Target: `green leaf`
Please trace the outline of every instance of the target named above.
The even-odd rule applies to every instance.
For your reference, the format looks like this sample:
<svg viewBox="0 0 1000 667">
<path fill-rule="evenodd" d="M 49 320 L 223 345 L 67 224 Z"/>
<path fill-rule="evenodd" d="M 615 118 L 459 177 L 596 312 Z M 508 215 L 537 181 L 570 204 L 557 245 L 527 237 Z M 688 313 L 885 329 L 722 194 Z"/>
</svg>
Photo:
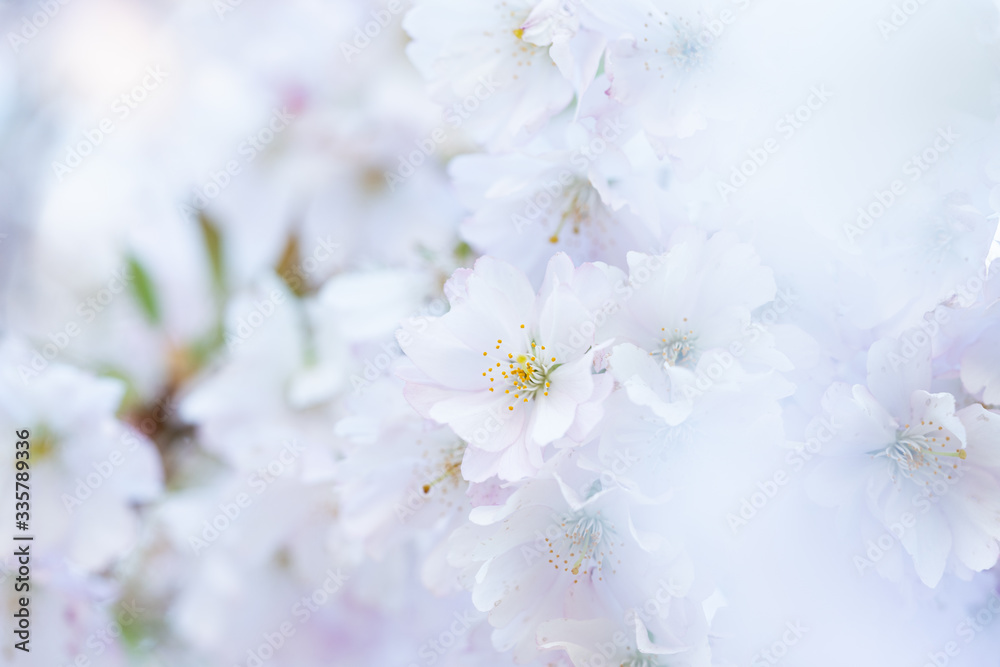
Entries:
<svg viewBox="0 0 1000 667">
<path fill-rule="evenodd" d="M 467 262 L 474 254 L 473 250 L 469 244 L 464 241 L 460 241 L 456 246 L 453 253 L 455 258 L 460 262 Z"/>
<path fill-rule="evenodd" d="M 131 279 L 130 283 L 134 295 L 148 321 L 153 324 L 159 324 L 160 320 L 159 304 L 155 292 L 155 288 L 152 280 L 143 266 L 134 256 L 129 256 L 128 261 L 128 266 Z"/>
<path fill-rule="evenodd" d="M 209 261 L 214 286 L 219 294 L 225 293 L 225 277 L 221 235 L 216 225 L 203 211 L 199 211 L 198 220 Z"/>
</svg>

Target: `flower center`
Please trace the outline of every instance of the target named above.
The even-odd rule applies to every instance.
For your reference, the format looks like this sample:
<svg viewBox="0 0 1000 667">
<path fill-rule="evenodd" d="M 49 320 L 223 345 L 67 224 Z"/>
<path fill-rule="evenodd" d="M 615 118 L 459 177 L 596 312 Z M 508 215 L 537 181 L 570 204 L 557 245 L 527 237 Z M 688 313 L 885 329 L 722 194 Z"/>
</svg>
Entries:
<svg viewBox="0 0 1000 667">
<path fill-rule="evenodd" d="M 659 660 L 652 656 L 636 654 L 634 654 L 625 661 L 621 663 L 621 667 L 659 667 L 660 663 Z"/>
<path fill-rule="evenodd" d="M 511 411 L 517 403 L 526 403 L 540 395 L 547 396 L 551 384 L 549 374 L 563 364 L 557 362 L 557 358 L 546 351 L 546 347 L 533 340 L 529 341 L 528 351 L 515 353 L 504 351 L 503 339 L 498 339 L 494 352 L 484 351 L 483 355 L 487 358 L 489 364 L 482 375 L 489 378 L 490 385 L 489 392 L 495 392 L 499 388 L 504 394 L 512 399 L 512 404 L 507 407 Z"/>
<path fill-rule="evenodd" d="M 567 222 L 569 222 L 573 233 L 579 234 L 583 223 L 589 220 L 593 217 L 592 213 L 599 201 L 599 196 L 589 182 L 582 179 L 578 179 L 567 187 L 567 193 L 563 210 L 557 227 L 554 233 L 550 236 L 549 241 L 554 244 L 558 242 L 562 231 Z"/>
<path fill-rule="evenodd" d="M 643 420 L 648 419 L 652 423 L 656 423 L 659 427 L 649 439 L 648 443 L 656 447 L 659 460 L 664 462 L 695 445 L 695 429 L 688 420 L 676 426 L 661 426 L 662 422 L 654 421 L 656 419 L 643 416 Z"/>
<path fill-rule="evenodd" d="M 423 494 L 429 494 L 433 487 L 443 483 L 451 488 L 456 488 L 462 484 L 461 466 L 466 446 L 464 442 L 460 441 L 443 451 L 440 459 L 431 463 L 425 473 L 425 478 L 437 474 L 432 479 L 422 485 Z"/>
<path fill-rule="evenodd" d="M 678 68 L 682 70 L 689 71 L 697 68 L 705 61 L 705 50 L 699 41 L 698 31 L 686 21 L 674 21 L 674 38 L 670 43 L 666 51 Z"/>
<path fill-rule="evenodd" d="M 613 526 L 606 525 L 599 510 L 594 516 L 583 513 L 576 513 L 560 518 L 559 524 L 562 534 L 551 538 L 546 536 L 545 541 L 549 549 L 549 561 L 555 568 L 577 575 L 583 570 L 602 569 L 606 558 L 613 554 L 611 539 L 614 534 Z"/>
<path fill-rule="evenodd" d="M 498 54 L 509 49 L 510 58 L 506 60 L 504 68 L 512 80 L 517 80 L 521 74 L 531 75 L 532 69 L 538 70 L 547 64 L 554 66 L 548 54 L 548 47 L 539 46 L 525 39 L 526 30 L 530 12 L 518 12 L 498 6 L 501 11 L 498 21 L 506 24 L 508 28 L 495 32 L 489 32 L 485 34 L 495 39 L 495 52 Z"/>
<path fill-rule="evenodd" d="M 934 427 L 934 422 L 921 422 L 920 427 L 912 427 L 908 424 L 897 432 L 896 439 L 883 449 L 871 453 L 873 457 L 886 457 L 893 465 L 889 475 L 896 481 L 896 474 L 901 474 L 909 479 L 926 486 L 938 475 L 951 479 L 950 473 L 958 467 L 957 463 L 948 462 L 948 458 L 966 459 L 966 453 L 947 433 L 942 426 Z"/>
<path fill-rule="evenodd" d="M 521 393 L 528 394 L 533 397 L 537 392 L 548 385 L 547 370 L 544 365 L 544 361 L 536 361 L 536 357 L 531 357 L 521 354 L 516 357 L 516 365 L 511 364 L 512 386 Z"/>
<path fill-rule="evenodd" d="M 690 328 L 686 332 L 679 328 L 674 328 L 672 332 L 668 332 L 666 328 L 661 327 L 661 338 L 658 346 L 660 354 L 664 362 L 671 366 L 688 365 L 694 362 L 696 337 Z M 687 323 L 687 318 L 683 318 L 683 322 Z"/>
</svg>

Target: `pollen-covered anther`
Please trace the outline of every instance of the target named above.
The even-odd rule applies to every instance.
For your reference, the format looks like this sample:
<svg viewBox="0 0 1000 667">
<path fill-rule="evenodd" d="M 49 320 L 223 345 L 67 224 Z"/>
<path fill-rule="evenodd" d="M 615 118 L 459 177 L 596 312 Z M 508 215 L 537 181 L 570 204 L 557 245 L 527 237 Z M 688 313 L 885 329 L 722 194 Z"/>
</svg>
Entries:
<svg viewBox="0 0 1000 667">
<path fill-rule="evenodd" d="M 872 452 L 873 457 L 885 457 L 890 463 L 889 475 L 895 482 L 897 473 L 919 484 L 927 485 L 933 477 L 947 469 L 942 464 L 944 458 L 966 460 L 967 456 L 965 449 L 956 448 L 952 451 L 934 437 L 928 437 L 929 433 L 921 433 L 919 427 L 915 433 L 908 425 L 898 432 L 895 440 L 883 449 Z M 950 469 L 956 469 L 958 464 L 953 464 Z M 935 442 L 940 449 L 933 450 Z M 950 436 L 946 439 L 950 443 Z M 921 425 L 930 425 L 922 422 Z"/>
</svg>

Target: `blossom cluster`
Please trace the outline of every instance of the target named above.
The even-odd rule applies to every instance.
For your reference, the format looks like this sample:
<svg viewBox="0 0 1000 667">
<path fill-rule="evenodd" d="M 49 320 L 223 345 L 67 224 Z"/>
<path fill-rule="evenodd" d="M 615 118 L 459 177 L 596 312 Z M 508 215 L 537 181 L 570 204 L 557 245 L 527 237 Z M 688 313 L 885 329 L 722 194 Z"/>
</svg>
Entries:
<svg viewBox="0 0 1000 667">
<path fill-rule="evenodd" d="M 1000 3 L 995 1 L 798 3 L 793 0 L 375 0 L 135 3 L 10 3 L 0 15 L 9 48 L 0 54 L 0 132 L 12 147 L 0 159 L 8 210 L 0 215 L 4 305 L 0 335 L 0 432 L 31 431 L 34 656 L 0 645 L 1 664 L 480 667 L 723 667 L 773 665 L 988 665 L 1000 648 L 1000 206 Z M 14 476 L 0 475 L 0 538 L 13 536 Z M 3 600 L 17 562 L 0 557 Z"/>
</svg>

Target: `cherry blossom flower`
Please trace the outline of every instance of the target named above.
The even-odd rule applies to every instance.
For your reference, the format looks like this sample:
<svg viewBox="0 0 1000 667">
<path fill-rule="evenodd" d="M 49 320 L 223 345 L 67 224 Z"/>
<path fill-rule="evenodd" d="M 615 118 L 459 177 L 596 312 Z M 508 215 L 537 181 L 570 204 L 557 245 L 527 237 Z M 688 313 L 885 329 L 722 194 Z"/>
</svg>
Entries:
<svg viewBox="0 0 1000 667">
<path fill-rule="evenodd" d="M 569 104 L 573 96 L 573 85 L 563 74 L 550 55 L 550 47 L 565 43 L 564 33 L 576 22 L 560 21 L 562 30 L 555 34 L 554 26 L 545 31 L 539 15 L 558 16 L 557 3 L 539 3 L 523 0 L 500 3 L 480 2 L 459 6 L 440 0 L 420 0 L 406 16 L 404 26 L 413 39 L 407 53 L 424 75 L 432 81 L 432 96 L 446 107 L 453 109 L 453 116 L 460 125 L 467 121 L 478 141 L 509 144 L 525 132 L 532 132 Z M 588 68 L 593 66 L 593 55 L 582 59 Z M 569 67 L 567 52 L 561 60 Z"/>
<path fill-rule="evenodd" d="M 929 392 L 931 377 L 930 348 L 927 336 L 912 331 L 898 340 L 884 339 L 874 344 L 868 352 L 867 386 L 836 383 L 822 397 L 826 416 L 813 422 L 810 432 L 826 431 L 829 443 L 824 446 L 822 466 L 814 473 L 813 497 L 825 504 L 834 505 L 851 516 L 869 513 L 881 525 L 893 533 L 913 560 L 917 575 L 924 584 L 935 587 L 949 566 L 979 571 L 993 567 L 1000 552 L 1000 480 L 998 476 L 996 446 L 1000 418 L 975 404 L 957 411 L 953 395 Z"/>
<path fill-rule="evenodd" d="M 44 531 L 47 539 L 38 541 L 34 553 L 40 559 L 61 562 L 64 558 L 82 572 L 98 573 L 117 563 L 134 548 L 142 527 L 137 507 L 157 500 L 163 489 L 163 472 L 158 452 L 147 438 L 115 417 L 127 389 L 120 380 L 98 377 L 71 366 L 55 363 L 27 384 L 17 375 L 17 366 L 30 356 L 24 341 L 8 336 L 0 344 L 0 423 L 8 434 L 28 432 L 27 460 L 29 488 L 48 491 L 31 493 L 27 521 L 28 531 Z M 12 533 L 15 511 L 15 474 L 11 473 L 0 480 L 4 495 L 0 503 L 11 518 L 7 534 Z M 11 446 L 11 469 L 15 457 Z"/>
<path fill-rule="evenodd" d="M 586 264 L 575 268 L 567 255 L 559 254 L 551 260 L 541 289 L 537 294 L 525 276 L 509 264 L 490 258 L 480 258 L 473 269 L 456 272 L 445 288 L 452 306 L 447 314 L 429 321 L 406 322 L 396 337 L 414 366 L 399 372 L 407 380 L 406 397 L 422 415 L 450 426 L 468 445 L 463 463 L 463 476 L 472 481 L 481 481 L 495 474 L 507 480 L 524 478 L 542 466 L 544 446 L 559 441 L 580 442 L 602 418 L 600 403 L 611 388 L 609 377 L 593 373 L 593 358 L 597 349 L 594 299 L 610 289 L 610 268 L 600 264 Z"/>
<path fill-rule="evenodd" d="M 669 252 L 662 256 L 651 256 L 633 252 L 629 254 L 630 292 L 620 316 L 611 323 L 620 340 L 610 355 L 609 366 L 632 400 L 648 407 L 669 424 L 677 425 L 690 413 L 692 401 L 707 392 L 737 382 L 744 372 L 791 369 L 788 359 L 775 348 L 773 334 L 751 319 L 755 310 L 775 298 L 776 286 L 770 270 L 762 266 L 752 247 L 723 232 L 706 239 L 702 234 L 684 232 L 677 235 Z"/>
</svg>

